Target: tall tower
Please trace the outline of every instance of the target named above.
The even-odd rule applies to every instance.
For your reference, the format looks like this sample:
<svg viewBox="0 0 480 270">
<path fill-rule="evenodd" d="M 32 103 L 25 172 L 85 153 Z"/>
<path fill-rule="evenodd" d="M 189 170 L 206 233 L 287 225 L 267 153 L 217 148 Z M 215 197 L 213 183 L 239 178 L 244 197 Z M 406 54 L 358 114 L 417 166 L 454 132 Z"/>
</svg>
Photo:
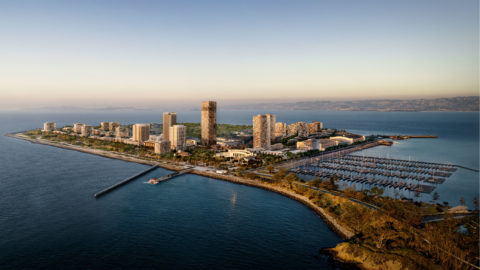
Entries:
<svg viewBox="0 0 480 270">
<path fill-rule="evenodd" d="M 216 145 L 216 131 L 217 127 L 216 120 L 216 101 L 202 101 L 201 124 L 201 139 L 202 145 L 207 146 Z"/>
<path fill-rule="evenodd" d="M 269 116 L 265 115 L 260 115 L 260 114 L 253 117 L 253 148 L 261 148 L 268 149 L 270 148 L 271 138 L 271 133 L 270 135 L 271 129 L 270 125 L 271 123 L 271 119 Z"/>
<path fill-rule="evenodd" d="M 174 112 L 164 112 L 163 115 L 163 140 L 166 141 L 170 141 L 169 136 L 169 130 L 172 126 L 176 125 L 176 113 Z"/>
<path fill-rule="evenodd" d="M 266 114 L 267 120 L 269 123 L 270 131 L 270 136 L 269 136 L 271 141 L 273 141 L 275 138 L 274 133 L 275 135 L 275 131 L 276 115 L 274 114 Z"/>
</svg>

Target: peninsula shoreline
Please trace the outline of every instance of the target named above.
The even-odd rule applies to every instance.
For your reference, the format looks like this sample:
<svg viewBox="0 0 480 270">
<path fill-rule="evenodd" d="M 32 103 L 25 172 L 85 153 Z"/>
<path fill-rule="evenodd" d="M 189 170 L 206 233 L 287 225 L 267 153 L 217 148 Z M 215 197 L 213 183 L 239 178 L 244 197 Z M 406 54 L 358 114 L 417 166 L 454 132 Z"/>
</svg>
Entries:
<svg viewBox="0 0 480 270">
<path fill-rule="evenodd" d="M 355 234 L 340 224 L 322 208 L 314 204 L 307 198 L 291 191 L 249 179 L 241 177 L 219 174 L 195 169 L 190 173 L 197 175 L 242 185 L 254 187 L 273 192 L 296 201 L 307 207 L 319 216 L 327 225 L 330 229 L 343 239 L 346 240 L 354 236 Z M 97 149 L 92 149 L 80 146 L 71 145 L 62 143 L 58 143 L 42 139 L 34 139 L 20 133 L 9 133 L 4 136 L 27 141 L 33 143 L 51 146 L 68 150 L 76 151 L 103 157 L 152 166 L 157 165 L 162 168 L 177 171 L 183 169 L 180 167 L 156 161 L 151 161 L 133 157 Z"/>
</svg>

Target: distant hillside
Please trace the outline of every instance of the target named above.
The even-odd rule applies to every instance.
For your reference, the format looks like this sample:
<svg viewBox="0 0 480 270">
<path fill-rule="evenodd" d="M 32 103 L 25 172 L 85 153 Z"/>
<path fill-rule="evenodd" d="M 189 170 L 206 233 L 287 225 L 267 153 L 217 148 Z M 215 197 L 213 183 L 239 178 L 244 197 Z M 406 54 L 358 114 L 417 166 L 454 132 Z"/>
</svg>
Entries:
<svg viewBox="0 0 480 270">
<path fill-rule="evenodd" d="M 285 103 L 271 103 L 249 104 L 232 106 L 233 109 L 245 109 L 268 110 L 324 110 L 347 111 L 479 111 L 479 96 L 470 96 L 466 97 L 441 98 L 429 99 L 388 99 L 366 100 L 336 101 L 312 101 Z"/>
</svg>

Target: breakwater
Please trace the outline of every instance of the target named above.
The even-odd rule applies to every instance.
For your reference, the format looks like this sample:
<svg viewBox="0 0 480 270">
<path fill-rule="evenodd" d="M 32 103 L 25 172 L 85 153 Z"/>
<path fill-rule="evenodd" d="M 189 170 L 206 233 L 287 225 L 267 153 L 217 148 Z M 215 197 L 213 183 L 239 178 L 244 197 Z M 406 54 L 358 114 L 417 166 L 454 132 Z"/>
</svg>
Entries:
<svg viewBox="0 0 480 270">
<path fill-rule="evenodd" d="M 107 188 L 95 194 L 94 195 L 95 198 L 98 198 L 103 195 L 127 183 L 132 181 L 145 174 L 154 170 L 160 166 L 157 165 L 155 165 L 141 172 L 123 180 L 122 181 Z"/>
</svg>

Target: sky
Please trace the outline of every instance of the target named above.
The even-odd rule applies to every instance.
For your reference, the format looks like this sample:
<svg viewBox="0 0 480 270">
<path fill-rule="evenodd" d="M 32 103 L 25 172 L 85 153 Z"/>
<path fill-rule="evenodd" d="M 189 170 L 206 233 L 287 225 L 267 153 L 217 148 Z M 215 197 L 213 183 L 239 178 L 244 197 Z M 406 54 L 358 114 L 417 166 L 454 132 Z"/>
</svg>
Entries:
<svg viewBox="0 0 480 270">
<path fill-rule="evenodd" d="M 0 0 L 0 109 L 36 108 L 62 106 L 133 106 L 137 107 L 195 103 L 202 100 L 214 100 L 229 103 L 272 102 L 280 101 L 391 98 L 422 98 L 478 95 L 479 33 L 479 0 L 350 0 L 293 0 L 181 1 L 104 0 L 50 1 Z"/>
</svg>

